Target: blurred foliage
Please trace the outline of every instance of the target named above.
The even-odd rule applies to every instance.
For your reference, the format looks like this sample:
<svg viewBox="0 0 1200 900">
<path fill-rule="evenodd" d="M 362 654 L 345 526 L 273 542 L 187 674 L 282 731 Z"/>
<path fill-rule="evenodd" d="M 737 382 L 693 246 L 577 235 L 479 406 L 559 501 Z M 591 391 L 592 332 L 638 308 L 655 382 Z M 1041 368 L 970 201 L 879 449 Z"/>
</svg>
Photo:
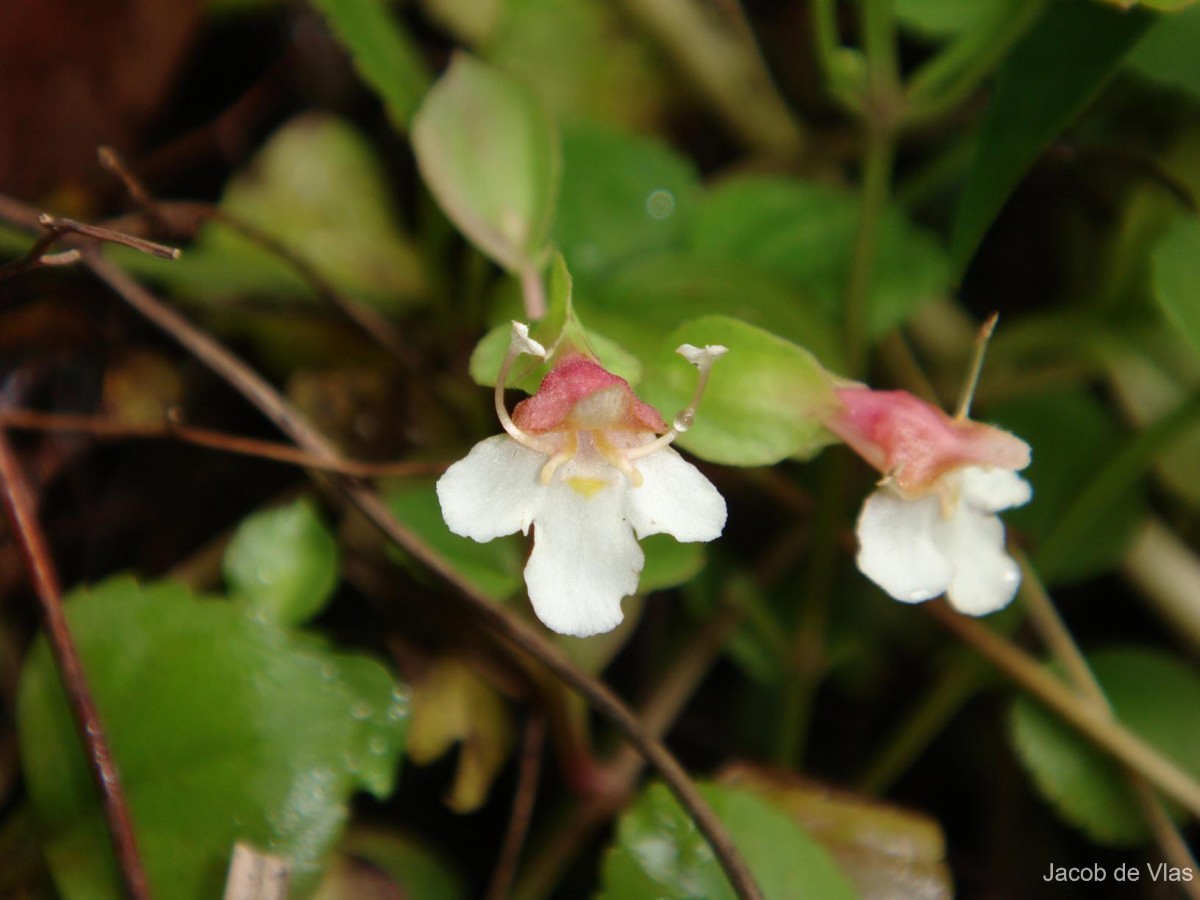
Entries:
<svg viewBox="0 0 1200 900">
<path fill-rule="evenodd" d="M 910 390 L 950 410 L 962 391 L 980 321 L 1001 313 L 971 413 L 1028 441 L 1033 502 L 1004 516 L 1010 541 L 1049 587 L 1122 725 L 1200 780 L 1200 224 L 1200 5 L 1180 0 L 813 0 L 780 4 L 679 0 L 211 0 L 168 11 L 147 0 L 100 19 L 0 3 L 0 184 L 43 208 L 182 246 L 177 262 L 109 246 L 104 253 L 264 371 L 349 456 L 447 465 L 498 428 L 491 396 L 517 320 L 540 342 L 589 352 L 671 420 L 692 401 L 697 371 L 675 352 L 682 343 L 728 346 L 679 445 L 728 499 L 726 535 L 706 546 L 654 535 L 623 626 L 595 639 L 552 638 L 565 657 L 630 699 L 691 772 L 731 833 L 768 897 L 1036 896 L 1046 865 L 1145 865 L 1161 858 L 1124 768 L 1039 703 L 1027 678 L 1022 696 L 913 608 L 893 603 L 855 570 L 854 517 L 881 474 L 853 460 L 823 423 L 847 382 Z M 558 679 L 473 621 L 422 560 L 377 538 L 331 489 L 295 500 L 302 473 L 200 449 L 69 434 L 17 440 L 68 595 L 67 615 L 113 744 L 156 896 L 218 897 L 235 841 L 287 858 L 295 896 L 462 898 L 511 878 L 514 897 L 728 897 L 733 891 L 694 822 Z M 278 440 L 216 377 L 122 312 L 75 270 L 27 272 L 0 269 L 0 371 L 5 405 L 97 414 L 173 437 L 182 422 Z M 101 814 L 45 642 L 19 589 L 20 558 L 9 540 L 0 550 L 0 895 L 107 898 L 120 892 Z M 528 536 L 478 543 L 448 532 L 428 475 L 374 482 L 392 516 L 470 591 L 536 627 L 522 584 Z M 986 624 L 1002 646 L 1062 680 L 1072 664 L 1021 600 Z M 156 201 L 148 206 L 80 162 L 108 141 Z M 506 378 L 505 402 L 535 391 L 550 363 L 522 354 Z M 23 257 L 33 240 L 0 205 L 0 264 Z M 515 862 L 497 859 L 528 813 L 530 832 Z M 1192 844 L 1197 810 L 1164 797 Z M 1054 885 L 1054 897 L 1097 896 L 1090 885 Z"/>
</svg>

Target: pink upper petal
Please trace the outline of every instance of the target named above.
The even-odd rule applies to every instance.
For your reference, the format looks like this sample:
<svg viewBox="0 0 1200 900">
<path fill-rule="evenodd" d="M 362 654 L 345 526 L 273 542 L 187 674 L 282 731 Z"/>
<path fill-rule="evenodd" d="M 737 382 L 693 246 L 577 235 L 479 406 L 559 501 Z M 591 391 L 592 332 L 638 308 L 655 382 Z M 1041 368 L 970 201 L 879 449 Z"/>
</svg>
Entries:
<svg viewBox="0 0 1200 900">
<path fill-rule="evenodd" d="M 954 419 L 938 408 L 904 391 L 878 391 L 856 387 L 837 389 L 837 395 L 844 406 L 826 421 L 826 426 L 881 472 L 892 476 L 895 484 L 901 491 L 917 493 L 930 489 L 943 474 L 968 465 L 981 465 L 1013 470 L 1024 469 L 1030 462 L 1030 448 L 1024 441 L 998 428 L 968 420 Z"/>
<path fill-rule="evenodd" d="M 657 410 L 637 398 L 628 382 L 585 357 L 576 355 L 564 359 L 546 375 L 536 394 L 517 404 L 512 415 L 514 423 L 522 430 L 533 433 L 543 433 L 564 428 L 665 432 L 668 428 Z M 580 402 L 594 397 L 600 400 L 577 410 Z"/>
</svg>

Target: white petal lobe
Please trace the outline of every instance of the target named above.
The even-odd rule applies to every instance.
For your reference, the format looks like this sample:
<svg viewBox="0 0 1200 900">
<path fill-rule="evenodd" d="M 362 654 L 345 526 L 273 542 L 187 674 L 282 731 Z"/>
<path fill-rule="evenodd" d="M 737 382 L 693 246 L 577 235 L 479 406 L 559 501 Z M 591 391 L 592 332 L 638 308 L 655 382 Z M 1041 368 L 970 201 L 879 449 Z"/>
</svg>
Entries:
<svg viewBox="0 0 1200 900">
<path fill-rule="evenodd" d="M 520 530 L 527 532 L 546 490 L 537 479 L 547 457 L 518 444 L 506 435 L 498 435 L 476 444 L 465 458 L 455 463 L 442 475 L 436 486 L 444 520 L 452 532 L 482 543 Z"/>
<path fill-rule="evenodd" d="M 558 633 L 584 637 L 612 630 L 622 621 L 621 598 L 635 593 L 644 557 L 624 516 L 625 480 L 614 481 L 593 492 L 572 487 L 570 466 L 547 488 L 534 522 L 534 547 L 524 574 L 534 610 L 543 623 Z"/>
<path fill-rule="evenodd" d="M 933 527 L 940 514 L 938 498 L 932 496 L 914 500 L 906 500 L 885 489 L 873 492 L 865 502 L 858 521 L 857 530 L 859 545 L 857 563 L 860 570 L 895 599 L 912 603 L 925 601 L 945 592 L 954 574 L 952 567 L 934 540 Z"/>
<path fill-rule="evenodd" d="M 639 538 L 666 532 L 682 542 L 711 541 L 721 535 L 727 516 L 726 504 L 722 496 L 701 472 L 672 449 L 668 447 L 640 459 L 636 464 L 643 477 L 642 486 L 628 490 L 628 517 Z"/>
<path fill-rule="evenodd" d="M 982 512 L 994 512 L 1023 505 L 1032 499 L 1032 489 L 1028 482 L 1011 470 L 1000 468 L 987 468 L 974 466 L 965 468 L 961 472 L 961 495 L 964 503 Z"/>
<path fill-rule="evenodd" d="M 1006 606 L 1014 597 L 1020 582 L 1020 568 L 1004 549 L 1004 526 L 996 516 L 975 511 L 964 504 L 953 518 L 935 525 L 935 540 L 954 568 L 954 576 L 947 590 L 947 600 L 961 612 L 976 616 L 988 614 Z"/>
</svg>

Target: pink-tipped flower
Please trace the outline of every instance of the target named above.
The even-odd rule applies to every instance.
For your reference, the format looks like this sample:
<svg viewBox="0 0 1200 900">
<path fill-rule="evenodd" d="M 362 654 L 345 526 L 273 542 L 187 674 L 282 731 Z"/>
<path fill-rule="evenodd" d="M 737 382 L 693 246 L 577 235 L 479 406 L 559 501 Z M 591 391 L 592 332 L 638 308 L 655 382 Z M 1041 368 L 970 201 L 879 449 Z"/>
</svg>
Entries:
<svg viewBox="0 0 1200 900">
<path fill-rule="evenodd" d="M 512 362 L 522 352 L 545 357 L 544 347 L 529 338 L 527 327 L 514 322 L 512 345 L 496 383 L 496 412 L 507 433 L 484 440 L 445 472 L 436 487 L 444 518 L 451 532 L 482 542 L 534 526 L 534 547 L 524 572 L 530 599 L 539 618 L 554 631 L 581 637 L 609 631 L 622 622 L 621 599 L 635 592 L 645 557 L 636 539 L 663 532 L 685 542 L 714 540 L 722 531 L 726 517 L 725 501 L 709 481 L 668 445 L 690 420 L 691 406 L 669 428 L 658 412 L 638 399 L 627 382 L 582 355 L 569 356 L 553 366 L 535 395 L 519 403 L 510 418 L 503 404 L 503 385 Z M 704 348 L 700 361 L 687 356 L 705 374 L 723 348 Z"/>
<path fill-rule="evenodd" d="M 865 502 L 857 524 L 859 569 L 893 597 L 904 602 L 920 602 L 944 594 L 959 611 L 979 616 L 1000 609 L 1011 601 L 1020 583 L 1020 568 L 1004 549 L 1004 527 L 995 513 L 1028 502 L 1033 494 L 1028 483 L 1014 473 L 1030 464 L 1030 448 L 1024 441 L 995 427 L 947 415 L 942 410 L 906 392 L 847 387 L 836 391 L 843 406 L 827 419 L 826 426 L 884 475 L 879 487 Z"/>
</svg>

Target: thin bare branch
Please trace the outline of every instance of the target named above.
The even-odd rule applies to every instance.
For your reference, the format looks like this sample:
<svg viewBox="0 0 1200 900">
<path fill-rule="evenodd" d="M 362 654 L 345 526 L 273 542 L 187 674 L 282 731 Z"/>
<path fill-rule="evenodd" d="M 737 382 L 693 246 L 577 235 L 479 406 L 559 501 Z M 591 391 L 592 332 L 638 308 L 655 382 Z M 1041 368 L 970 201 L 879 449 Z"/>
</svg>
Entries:
<svg viewBox="0 0 1200 900">
<path fill-rule="evenodd" d="M 35 504 L 23 472 L 4 432 L 0 429 L 0 486 L 11 532 L 20 549 L 30 579 L 40 602 L 49 646 L 63 683 L 71 713 L 82 741 L 87 749 L 89 768 L 100 798 L 125 890 L 130 900 L 148 900 L 150 892 L 138 851 L 131 818 L 116 764 L 114 760 L 62 607 L 61 592 L 53 562 L 35 513 Z"/>
<path fill-rule="evenodd" d="M 449 464 L 436 462 L 397 462 L 377 463 L 340 458 L 330 459 L 313 455 L 290 445 L 233 435 L 216 431 L 166 422 L 162 424 L 130 423 L 105 416 L 9 409 L 0 411 L 0 427 L 23 430 L 61 432 L 83 432 L 99 439 L 154 439 L 175 440 L 225 452 L 258 458 L 360 478 L 441 474 Z"/>
<path fill-rule="evenodd" d="M 728 833 L 684 769 L 660 741 L 652 737 L 628 707 L 604 683 L 582 671 L 539 632 L 484 596 L 445 559 L 393 516 L 377 494 L 353 480 L 345 480 L 340 487 L 347 499 L 379 530 L 451 585 L 473 614 L 514 647 L 535 659 L 587 700 L 602 715 L 610 721 L 657 770 L 710 843 L 738 896 L 744 900 L 762 896 L 749 870 Z M 302 417 L 271 385 L 217 341 L 197 329 L 93 248 L 84 248 L 84 263 L 126 302 L 167 333 L 228 382 L 300 446 L 312 454 L 332 460 L 340 458 L 334 446 Z"/>
<path fill-rule="evenodd" d="M 538 709 L 531 709 L 527 717 L 525 728 L 513 806 L 508 827 L 486 896 L 487 900 L 503 900 L 508 897 L 532 816 L 545 744 L 546 722 L 544 715 Z"/>
</svg>

